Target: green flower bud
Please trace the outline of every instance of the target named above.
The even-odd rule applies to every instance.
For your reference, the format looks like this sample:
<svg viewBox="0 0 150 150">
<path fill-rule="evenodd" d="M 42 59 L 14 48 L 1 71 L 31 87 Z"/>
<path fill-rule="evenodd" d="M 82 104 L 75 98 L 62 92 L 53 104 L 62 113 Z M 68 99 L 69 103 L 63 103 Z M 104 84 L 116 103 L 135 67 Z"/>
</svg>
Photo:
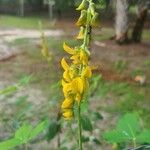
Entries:
<svg viewBox="0 0 150 150">
<path fill-rule="evenodd" d="M 94 16 L 95 12 L 95 4 L 94 3 L 90 3 L 89 8 L 92 15 Z"/>
<path fill-rule="evenodd" d="M 98 21 L 98 16 L 99 14 L 98 13 L 94 13 L 94 14 L 91 20 L 91 26 L 98 26 L 98 22 L 97 19 Z"/>
<path fill-rule="evenodd" d="M 86 24 L 87 18 L 87 11 L 86 10 L 82 10 L 81 13 L 81 14 L 76 24 L 78 26 L 84 26 Z"/>
<path fill-rule="evenodd" d="M 81 4 L 78 6 L 79 7 L 75 9 L 77 10 L 81 10 L 85 9 L 86 5 L 86 0 L 82 0 Z"/>
</svg>

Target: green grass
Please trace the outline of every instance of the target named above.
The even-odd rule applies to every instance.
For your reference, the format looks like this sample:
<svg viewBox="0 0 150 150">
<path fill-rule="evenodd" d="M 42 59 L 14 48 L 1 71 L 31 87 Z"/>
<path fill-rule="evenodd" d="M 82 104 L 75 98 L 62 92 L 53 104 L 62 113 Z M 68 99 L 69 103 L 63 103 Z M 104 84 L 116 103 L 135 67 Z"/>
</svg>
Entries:
<svg viewBox="0 0 150 150">
<path fill-rule="evenodd" d="M 43 24 L 43 28 L 50 28 L 52 27 L 52 23 L 49 22 L 48 18 L 41 16 L 33 16 L 25 17 L 27 16 L 23 17 L 14 16 L 6 15 L 0 15 L 0 27 L 3 28 L 17 28 L 32 29 L 39 29 L 39 22 L 42 22 Z"/>
</svg>

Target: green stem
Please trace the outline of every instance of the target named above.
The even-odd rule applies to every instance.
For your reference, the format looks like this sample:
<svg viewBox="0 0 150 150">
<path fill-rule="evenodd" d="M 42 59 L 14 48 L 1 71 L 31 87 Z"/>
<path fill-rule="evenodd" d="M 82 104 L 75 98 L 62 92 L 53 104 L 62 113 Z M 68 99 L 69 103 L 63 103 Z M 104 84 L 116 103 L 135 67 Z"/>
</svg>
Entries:
<svg viewBox="0 0 150 150">
<path fill-rule="evenodd" d="M 81 112 L 80 103 L 78 106 L 78 138 L 79 150 L 83 150 L 82 147 L 82 133 L 81 120 Z"/>
<path fill-rule="evenodd" d="M 25 150 L 28 150 L 28 144 L 26 142 L 25 146 Z"/>
<path fill-rule="evenodd" d="M 136 147 L 136 137 L 135 139 L 134 137 L 133 142 L 134 150 Z"/>
</svg>

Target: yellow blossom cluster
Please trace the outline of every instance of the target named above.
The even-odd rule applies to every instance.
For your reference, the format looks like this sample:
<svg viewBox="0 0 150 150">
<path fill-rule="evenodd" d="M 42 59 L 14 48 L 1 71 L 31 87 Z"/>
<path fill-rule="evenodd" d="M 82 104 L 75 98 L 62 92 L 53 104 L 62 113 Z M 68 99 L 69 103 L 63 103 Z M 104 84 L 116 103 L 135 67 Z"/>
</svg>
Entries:
<svg viewBox="0 0 150 150">
<path fill-rule="evenodd" d="M 81 48 L 70 48 L 65 42 L 63 46 L 63 47 L 66 52 L 71 55 L 70 58 L 71 62 L 69 65 L 65 58 L 64 57 L 61 61 L 61 65 L 64 70 L 62 82 L 64 96 L 65 98 L 63 102 L 61 108 L 62 106 L 63 115 L 65 119 L 70 120 L 73 116 L 73 108 L 75 101 L 79 106 L 84 94 L 88 88 L 88 80 L 91 76 L 92 74 L 91 69 L 88 65 L 88 60 L 89 56 L 87 52 Z"/>
<path fill-rule="evenodd" d="M 64 96 L 64 100 L 61 106 L 62 110 L 62 113 L 65 119 L 70 120 L 73 116 L 73 109 L 75 102 L 80 108 L 80 105 L 83 99 L 83 97 L 88 88 L 89 84 L 88 80 L 91 78 L 92 73 L 91 68 L 89 65 L 89 56 L 90 54 L 89 49 L 90 41 L 91 37 L 90 36 L 92 27 L 96 25 L 98 23 L 96 22 L 98 15 L 99 14 L 95 12 L 95 5 L 92 0 L 82 0 L 81 4 L 79 6 L 76 10 L 81 11 L 81 13 L 76 25 L 80 27 L 80 30 L 77 39 L 83 40 L 83 44 L 80 46 L 73 48 L 72 48 L 65 43 L 64 43 L 63 47 L 64 49 L 70 56 L 68 62 L 64 57 L 61 61 L 61 65 L 64 70 L 62 82 Z"/>
</svg>

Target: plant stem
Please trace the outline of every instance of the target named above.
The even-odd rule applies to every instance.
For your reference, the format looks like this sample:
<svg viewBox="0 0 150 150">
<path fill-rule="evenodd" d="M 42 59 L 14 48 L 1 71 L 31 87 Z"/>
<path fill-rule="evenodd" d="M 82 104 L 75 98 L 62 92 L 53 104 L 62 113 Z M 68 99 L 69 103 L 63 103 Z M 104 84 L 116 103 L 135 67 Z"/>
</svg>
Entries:
<svg viewBox="0 0 150 150">
<path fill-rule="evenodd" d="M 133 141 L 133 145 L 135 149 L 136 147 L 136 139 L 134 137 Z"/>
<path fill-rule="evenodd" d="M 81 120 L 81 111 L 80 104 L 78 104 L 78 138 L 79 150 L 83 150 L 82 147 L 82 133 Z"/>
<path fill-rule="evenodd" d="M 28 144 L 26 142 L 25 146 L 25 150 L 28 150 Z"/>
</svg>

